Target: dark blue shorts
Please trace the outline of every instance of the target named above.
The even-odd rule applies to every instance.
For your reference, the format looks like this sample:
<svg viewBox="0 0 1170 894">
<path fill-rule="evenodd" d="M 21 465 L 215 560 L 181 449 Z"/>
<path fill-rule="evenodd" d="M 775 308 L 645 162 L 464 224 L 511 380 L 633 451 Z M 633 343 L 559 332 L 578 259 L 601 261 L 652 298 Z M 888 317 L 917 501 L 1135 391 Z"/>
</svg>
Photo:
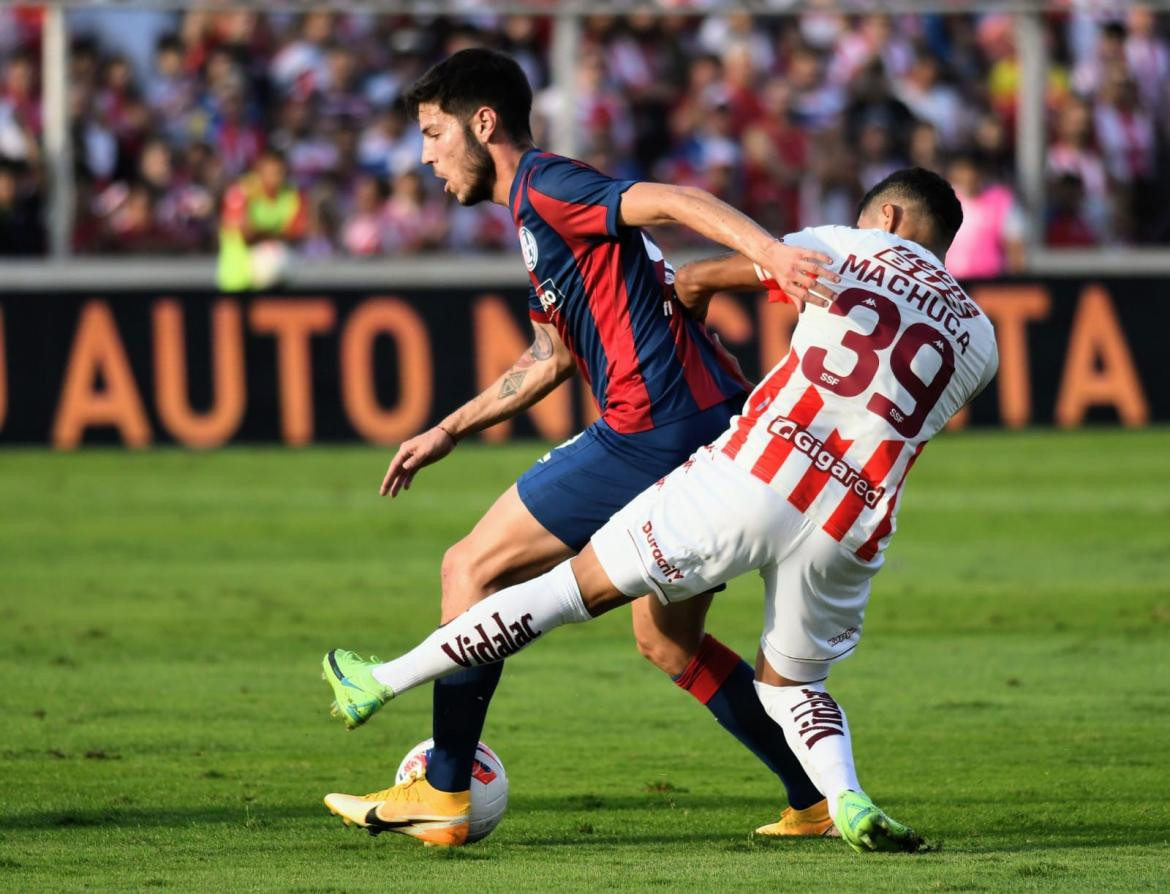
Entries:
<svg viewBox="0 0 1170 894">
<path fill-rule="evenodd" d="M 737 397 L 688 418 L 644 432 L 619 435 L 602 421 L 596 422 L 580 434 L 550 451 L 519 478 L 517 484 L 520 499 L 536 519 L 548 530 L 574 550 L 579 552 L 612 514 L 688 458 L 695 450 L 719 437 L 743 401 Z"/>
</svg>

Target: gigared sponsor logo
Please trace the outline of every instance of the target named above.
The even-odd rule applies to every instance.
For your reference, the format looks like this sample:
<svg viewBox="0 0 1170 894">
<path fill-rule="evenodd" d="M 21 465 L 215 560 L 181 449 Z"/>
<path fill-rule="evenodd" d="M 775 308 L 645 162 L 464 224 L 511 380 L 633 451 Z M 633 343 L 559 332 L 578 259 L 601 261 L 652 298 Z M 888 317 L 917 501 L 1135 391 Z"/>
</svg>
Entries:
<svg viewBox="0 0 1170 894">
<path fill-rule="evenodd" d="M 853 627 L 849 627 L 837 635 L 828 640 L 828 644 L 831 646 L 836 646 L 850 639 L 858 633 L 857 628 Z"/>
<path fill-rule="evenodd" d="M 787 417 L 778 416 L 769 424 L 768 431 L 775 436 L 793 443 L 795 449 L 809 457 L 816 468 L 827 473 L 862 498 L 867 507 L 873 508 L 879 503 L 885 492 L 885 487 L 876 487 L 862 476 L 861 471 L 826 448 L 823 442 L 816 438 L 797 422 Z"/>
<path fill-rule="evenodd" d="M 654 536 L 652 522 L 648 521 L 642 527 L 642 531 L 646 536 L 646 540 L 651 550 L 651 556 L 655 563 L 668 581 L 681 581 L 686 576 L 666 559 Z"/>
<path fill-rule="evenodd" d="M 485 630 L 484 624 L 476 624 L 475 629 L 478 639 L 463 635 L 458 635 L 440 646 L 445 654 L 460 666 L 467 668 L 499 661 L 513 654 L 539 636 L 541 631 L 534 630 L 531 624 L 533 615 L 526 613 L 513 623 L 505 623 L 498 612 L 491 615 L 498 632 Z"/>
<path fill-rule="evenodd" d="M 791 711 L 796 722 L 798 731 L 806 747 L 811 749 L 817 742 L 827 737 L 844 735 L 844 720 L 842 712 L 833 698 L 826 692 L 803 689 L 805 700 L 792 707 Z"/>
</svg>

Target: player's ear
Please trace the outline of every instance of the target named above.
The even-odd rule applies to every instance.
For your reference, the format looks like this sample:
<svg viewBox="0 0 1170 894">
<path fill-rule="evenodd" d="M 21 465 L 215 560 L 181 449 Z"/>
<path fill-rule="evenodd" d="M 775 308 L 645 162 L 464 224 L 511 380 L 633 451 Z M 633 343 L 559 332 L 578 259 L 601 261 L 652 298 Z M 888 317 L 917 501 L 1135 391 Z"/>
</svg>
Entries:
<svg viewBox="0 0 1170 894">
<path fill-rule="evenodd" d="M 496 111 L 489 106 L 482 106 L 472 115 L 471 128 L 472 132 L 480 143 L 486 145 L 496 130 L 498 123 L 498 117 Z"/>
<path fill-rule="evenodd" d="M 886 232 L 892 234 L 896 232 L 901 222 L 904 214 L 902 207 L 892 202 L 887 202 L 882 204 L 880 211 L 880 228 Z"/>
</svg>

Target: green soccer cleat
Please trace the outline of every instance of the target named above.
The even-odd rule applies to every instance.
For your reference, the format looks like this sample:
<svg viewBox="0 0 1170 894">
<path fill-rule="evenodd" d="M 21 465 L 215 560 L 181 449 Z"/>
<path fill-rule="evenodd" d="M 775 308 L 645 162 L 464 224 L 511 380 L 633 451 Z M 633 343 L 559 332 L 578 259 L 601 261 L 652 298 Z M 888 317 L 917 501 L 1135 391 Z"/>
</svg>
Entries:
<svg viewBox="0 0 1170 894">
<path fill-rule="evenodd" d="M 858 791 L 845 791 L 839 797 L 836 824 L 842 836 L 852 849 L 859 853 L 870 851 L 899 852 L 915 852 L 923 845 L 923 839 L 912 829 L 894 820 L 877 807 L 867 795 Z"/>
<path fill-rule="evenodd" d="M 351 650 L 333 649 L 323 659 L 323 678 L 331 685 L 335 698 L 331 708 L 332 716 L 341 717 L 346 728 L 351 731 L 364 723 L 385 703 L 394 697 L 394 692 L 374 678 L 371 670 L 378 662 L 376 658 L 366 662 Z"/>
</svg>

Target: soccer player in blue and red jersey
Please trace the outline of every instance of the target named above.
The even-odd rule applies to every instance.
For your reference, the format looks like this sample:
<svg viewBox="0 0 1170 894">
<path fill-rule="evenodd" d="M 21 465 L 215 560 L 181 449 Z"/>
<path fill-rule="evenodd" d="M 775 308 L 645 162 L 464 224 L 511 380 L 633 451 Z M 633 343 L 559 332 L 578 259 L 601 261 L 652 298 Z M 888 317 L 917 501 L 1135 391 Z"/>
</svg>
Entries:
<svg viewBox="0 0 1170 894">
<path fill-rule="evenodd" d="M 642 226 L 680 224 L 745 256 L 767 271 L 795 302 L 827 303 L 832 296 L 818 281 L 836 282 L 826 255 L 785 245 L 743 215 L 702 190 L 608 177 L 584 164 L 534 148 L 529 123 L 532 94 L 523 72 L 511 58 L 483 48 L 460 51 L 427 72 L 405 95 L 423 134 L 422 158 L 462 205 L 491 200 L 511 209 L 531 284 L 532 345 L 495 383 L 427 431 L 403 443 L 389 465 L 380 493 L 396 496 L 422 468 L 449 455 L 459 440 L 527 409 L 579 369 L 591 388 L 602 415 L 597 422 L 541 459 L 496 501 L 467 537 L 446 551 L 441 567 L 443 624 L 489 594 L 551 568 L 580 550 L 616 510 L 722 432 L 750 389 L 734 361 L 677 299 L 672 270 Z M 825 834 L 832 826 L 822 796 L 810 782 L 755 695 L 752 669 L 736 654 L 703 631 L 709 595 L 667 608 L 650 598 L 633 605 L 635 636 L 643 653 L 709 708 L 720 723 L 783 779 L 791 806 L 767 834 Z M 435 682 L 433 710 L 434 747 L 424 777 L 367 796 L 350 820 L 374 830 L 392 830 L 436 844 L 460 845 L 467 837 L 472 761 L 502 663 L 468 669 Z M 340 652 L 327 655 L 323 669 L 335 689 L 365 665 Z M 382 703 L 357 704 L 349 691 L 337 704 L 346 726 L 354 729 Z M 376 693 L 378 681 L 362 681 Z"/>
</svg>

